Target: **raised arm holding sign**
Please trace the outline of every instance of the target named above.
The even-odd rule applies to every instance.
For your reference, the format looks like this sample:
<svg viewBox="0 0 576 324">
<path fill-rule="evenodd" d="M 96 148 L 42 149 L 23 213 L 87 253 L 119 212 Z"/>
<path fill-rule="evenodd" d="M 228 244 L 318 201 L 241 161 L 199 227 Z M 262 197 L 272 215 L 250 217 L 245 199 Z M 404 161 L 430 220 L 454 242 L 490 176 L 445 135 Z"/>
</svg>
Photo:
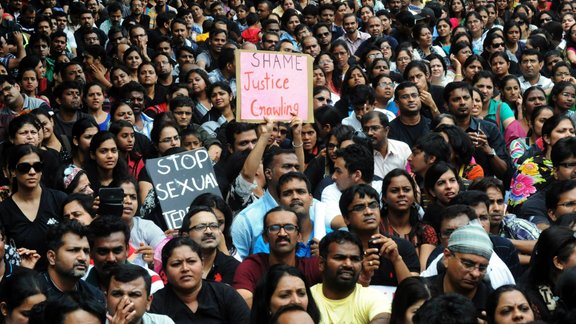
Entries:
<svg viewBox="0 0 576 324">
<path fill-rule="evenodd" d="M 156 194 L 160 202 L 163 216 L 167 224 L 170 229 L 176 229 L 181 227 L 182 221 L 188 210 L 192 201 L 198 196 L 204 193 L 210 192 L 221 196 L 216 179 L 214 175 L 212 164 L 207 151 L 203 148 L 194 150 L 155 159 L 149 159 L 146 164 L 147 170 L 152 180 Z"/>
<path fill-rule="evenodd" d="M 294 115 L 306 122 L 313 122 L 312 85 L 312 59 L 308 54 L 280 53 L 264 51 L 254 51 L 236 50 L 237 99 L 236 120 L 244 122 L 262 122 L 264 117 L 276 121 L 291 121 Z"/>
</svg>

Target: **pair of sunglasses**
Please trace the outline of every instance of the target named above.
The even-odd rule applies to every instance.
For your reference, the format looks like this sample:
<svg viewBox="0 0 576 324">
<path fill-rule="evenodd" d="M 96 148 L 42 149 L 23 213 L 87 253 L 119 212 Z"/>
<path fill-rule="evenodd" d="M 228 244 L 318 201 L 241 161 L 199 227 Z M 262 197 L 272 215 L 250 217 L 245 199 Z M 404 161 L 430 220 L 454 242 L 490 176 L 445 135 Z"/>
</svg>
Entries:
<svg viewBox="0 0 576 324">
<path fill-rule="evenodd" d="M 21 163 L 16 166 L 16 171 L 22 174 L 24 174 L 29 173 L 29 172 L 32 168 L 37 172 L 41 172 L 44 166 L 43 162 L 35 162 L 31 164 L 32 163 L 23 162 L 25 163 Z"/>
</svg>

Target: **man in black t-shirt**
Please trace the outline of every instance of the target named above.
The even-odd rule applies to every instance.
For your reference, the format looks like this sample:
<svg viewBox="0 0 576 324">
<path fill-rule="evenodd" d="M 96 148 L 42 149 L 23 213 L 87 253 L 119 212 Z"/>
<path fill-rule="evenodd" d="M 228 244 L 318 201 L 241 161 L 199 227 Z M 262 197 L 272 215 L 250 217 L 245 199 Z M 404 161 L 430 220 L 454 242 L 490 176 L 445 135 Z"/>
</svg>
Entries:
<svg viewBox="0 0 576 324">
<path fill-rule="evenodd" d="M 339 202 L 340 209 L 350 232 L 356 234 L 362 242 L 365 249 L 365 256 L 363 262 L 363 271 L 358 282 L 364 285 L 374 285 L 397 286 L 403 279 L 419 273 L 420 265 L 416 250 L 410 242 L 404 239 L 395 237 L 386 237 L 380 233 L 380 211 L 379 196 L 376 190 L 367 184 L 360 184 L 349 188 L 343 192 Z M 372 247 L 372 244 L 379 245 L 379 248 Z"/>
<path fill-rule="evenodd" d="M 409 147 L 413 147 L 417 140 L 427 134 L 430 130 L 430 119 L 421 115 L 421 111 L 422 103 L 420 97 L 420 93 L 415 83 L 411 82 L 402 82 L 395 90 L 395 102 L 398 107 L 400 113 L 398 117 L 393 120 L 390 124 L 390 128 L 388 138 L 405 142 Z"/>
<path fill-rule="evenodd" d="M 46 255 L 48 266 L 47 272 L 40 274 L 48 286 L 47 297 L 59 297 L 68 292 L 77 291 L 83 299 L 93 299 L 103 305 L 105 304 L 105 299 L 103 293 L 94 286 L 80 279 L 86 274 L 88 269 L 90 248 L 87 236 L 88 230 L 75 220 L 70 222 L 60 223 L 50 228 L 47 235 L 47 241 L 48 251 Z"/>
</svg>

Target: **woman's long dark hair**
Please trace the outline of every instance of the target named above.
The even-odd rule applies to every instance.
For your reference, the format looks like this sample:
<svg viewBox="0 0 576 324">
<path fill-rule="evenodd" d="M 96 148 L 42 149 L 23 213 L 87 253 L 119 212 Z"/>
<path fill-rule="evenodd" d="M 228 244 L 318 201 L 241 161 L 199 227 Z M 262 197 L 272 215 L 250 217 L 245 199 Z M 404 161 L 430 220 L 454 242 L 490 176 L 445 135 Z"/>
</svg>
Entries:
<svg viewBox="0 0 576 324">
<path fill-rule="evenodd" d="M 94 191 L 97 194 L 101 186 L 98 168 L 96 161 L 90 157 L 90 154 L 95 154 L 95 153 L 102 143 L 108 140 L 113 140 L 116 144 L 115 135 L 108 131 L 99 131 L 92 139 L 88 154 L 85 158 L 84 168 Z M 113 182 L 108 186 L 114 187 L 120 185 L 120 179 L 124 179 L 129 172 L 127 164 L 125 160 L 118 157 L 117 163 L 113 170 L 113 176 L 112 174 Z"/>
<path fill-rule="evenodd" d="M 403 177 L 407 178 L 411 185 L 414 197 L 414 202 L 416 202 L 416 195 L 417 185 L 414 180 L 405 169 L 396 168 L 388 173 L 383 179 L 382 188 L 382 221 L 385 225 L 385 226 L 389 224 L 388 215 L 388 209 L 387 205 L 385 201 L 386 193 L 391 182 L 393 178 L 399 177 Z M 415 207 L 415 205 L 413 205 L 410 210 L 409 221 L 411 228 L 410 232 L 408 236 L 411 242 L 413 242 L 413 238 L 419 238 L 423 234 L 424 230 L 423 225 L 420 221 L 418 211 Z M 420 244 L 423 243 L 417 240 L 416 244 Z"/>
<path fill-rule="evenodd" d="M 306 310 L 316 324 L 320 322 L 320 313 L 314 300 L 306 279 L 300 270 L 292 266 L 282 264 L 272 265 L 266 275 L 261 278 L 256 287 L 254 293 L 253 303 L 251 311 L 251 323 L 258 324 L 270 323 L 272 315 L 270 311 L 270 303 L 271 297 L 276 289 L 279 282 L 284 276 L 292 276 L 300 278 L 305 283 L 308 300 L 308 305 Z"/>
</svg>

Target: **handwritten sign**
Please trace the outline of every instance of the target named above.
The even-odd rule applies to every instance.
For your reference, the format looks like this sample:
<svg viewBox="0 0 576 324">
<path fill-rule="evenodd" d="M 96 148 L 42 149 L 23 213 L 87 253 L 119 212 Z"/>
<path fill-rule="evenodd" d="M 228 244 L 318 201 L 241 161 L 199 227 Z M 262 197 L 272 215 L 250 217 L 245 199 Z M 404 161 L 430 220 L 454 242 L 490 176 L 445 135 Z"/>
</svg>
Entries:
<svg viewBox="0 0 576 324">
<path fill-rule="evenodd" d="M 256 51 L 236 50 L 237 99 L 236 120 L 246 122 L 262 122 L 264 117 L 274 120 L 283 121 L 290 121 L 293 114 L 297 115 L 305 122 L 313 122 L 312 67 L 312 57 L 307 54 L 284 53 L 263 51 Z"/>
<path fill-rule="evenodd" d="M 176 229 L 181 227 L 183 219 L 187 212 L 192 201 L 198 196 L 204 193 L 210 192 L 221 196 L 213 170 L 212 164 L 207 151 L 202 148 L 196 150 L 184 152 L 155 159 L 149 159 L 146 164 L 146 168 L 152 180 L 162 211 L 163 216 L 167 224 L 170 229 Z"/>
</svg>

